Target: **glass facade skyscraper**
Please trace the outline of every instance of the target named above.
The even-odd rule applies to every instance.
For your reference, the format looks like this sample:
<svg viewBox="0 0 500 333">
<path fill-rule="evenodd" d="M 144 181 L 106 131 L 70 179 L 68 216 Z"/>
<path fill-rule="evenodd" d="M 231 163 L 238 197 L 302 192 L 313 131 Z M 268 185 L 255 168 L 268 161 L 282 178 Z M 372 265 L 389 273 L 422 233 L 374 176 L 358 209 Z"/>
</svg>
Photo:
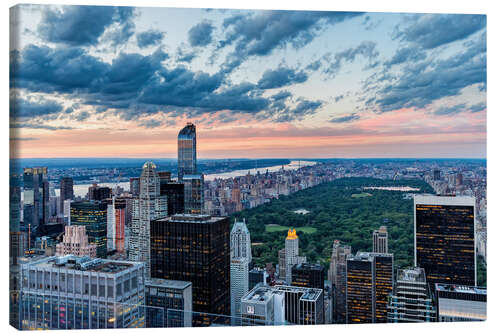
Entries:
<svg viewBox="0 0 500 333">
<path fill-rule="evenodd" d="M 23 225 L 27 228 L 30 224 L 32 228 L 48 222 L 50 205 L 49 207 L 49 184 L 47 180 L 47 167 L 34 167 L 32 168 L 24 168 L 23 178 L 24 188 L 23 213 Z"/>
<path fill-rule="evenodd" d="M 182 181 L 184 175 L 192 175 L 197 174 L 197 163 L 196 140 L 196 129 L 195 125 L 191 123 L 187 123 L 187 125 L 179 132 L 178 137 L 178 180 Z"/>
<path fill-rule="evenodd" d="M 458 284 L 472 286 L 476 286 L 476 253 L 475 230 L 475 197 L 454 197 L 448 196 L 414 195 L 415 260 L 415 265 L 424 269 L 432 290 L 436 283 Z"/>
<path fill-rule="evenodd" d="M 229 217 L 213 217 L 206 215 L 179 214 L 152 221 L 151 226 L 151 277 L 172 280 L 188 281 L 192 282 L 193 294 L 193 311 L 197 312 L 224 315 L 228 316 L 230 312 L 230 250 Z M 218 319 L 217 316 L 212 316 L 196 314 L 193 318 L 193 326 L 210 326 L 213 321 Z"/>
<path fill-rule="evenodd" d="M 107 204 L 96 201 L 84 201 L 80 202 L 71 202 L 71 211 L 70 215 L 71 221 L 71 225 L 78 225 L 85 226 L 88 237 L 89 243 L 96 245 L 96 255 L 100 258 L 106 258 L 107 252 Z"/>
</svg>

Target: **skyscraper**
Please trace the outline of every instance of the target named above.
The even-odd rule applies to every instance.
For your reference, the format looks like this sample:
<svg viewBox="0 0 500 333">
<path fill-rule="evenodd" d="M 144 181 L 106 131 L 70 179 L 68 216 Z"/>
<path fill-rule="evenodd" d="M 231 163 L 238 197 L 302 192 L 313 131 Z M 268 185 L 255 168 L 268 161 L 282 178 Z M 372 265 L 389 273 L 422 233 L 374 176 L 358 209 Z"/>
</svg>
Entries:
<svg viewBox="0 0 500 333">
<path fill-rule="evenodd" d="M 378 230 L 374 230 L 372 235 L 373 239 L 373 248 L 372 252 L 379 253 L 388 253 L 388 234 L 386 226 L 381 226 Z"/>
<path fill-rule="evenodd" d="M 195 125 L 191 123 L 187 123 L 187 125 L 179 132 L 178 137 L 178 180 L 182 182 L 184 175 L 192 175 L 197 174 L 197 162 L 196 139 L 196 129 Z"/>
<path fill-rule="evenodd" d="M 301 263 L 302 264 L 297 264 L 292 267 L 292 286 L 304 287 L 309 288 L 324 289 L 324 269 L 321 264 Z"/>
<path fill-rule="evenodd" d="M 176 182 L 163 182 L 160 178 L 160 196 L 167 196 L 168 204 L 168 215 L 183 214 L 185 210 L 184 201 L 184 195 L 185 197 L 184 188 L 184 184 Z"/>
<path fill-rule="evenodd" d="M 347 261 L 347 323 L 382 323 L 387 322 L 387 308 L 388 296 L 392 292 L 393 268 L 393 255 L 389 254 L 358 252 L 356 256 L 349 257 Z"/>
<path fill-rule="evenodd" d="M 112 189 L 109 187 L 103 187 L 96 185 L 98 184 L 94 184 L 88 188 L 88 199 L 90 200 L 101 201 L 112 197 Z"/>
<path fill-rule="evenodd" d="M 435 286 L 436 303 L 437 313 L 437 321 L 442 322 L 469 321 L 481 321 L 487 319 L 487 289 L 484 287 L 479 287 L 450 284 L 441 284 L 437 283 Z"/>
<path fill-rule="evenodd" d="M 21 330 L 64 329 L 133 328 L 144 327 L 145 322 L 144 295 L 144 263 L 98 259 L 91 259 L 87 257 L 67 256 L 63 257 L 44 257 L 34 260 L 22 265 L 21 270 L 20 317 Z"/>
<path fill-rule="evenodd" d="M 88 237 L 89 243 L 96 245 L 96 256 L 102 258 L 106 258 L 107 252 L 107 204 L 96 201 L 84 201 L 80 202 L 75 202 L 71 203 L 71 210 L 70 217 L 72 226 L 85 226 Z"/>
<path fill-rule="evenodd" d="M 230 244 L 229 217 L 213 217 L 206 215 L 187 215 L 180 214 L 151 221 L 151 277 L 172 280 L 191 281 L 193 288 L 193 311 L 202 313 L 226 315 L 230 315 Z M 214 320 L 221 319 L 214 316 L 200 314 L 193 314 L 193 326 L 209 326 Z"/>
<path fill-rule="evenodd" d="M 203 174 L 197 174 L 193 175 L 189 174 L 185 174 L 182 181 L 184 186 L 184 212 L 187 214 L 202 214 L 204 207 L 204 178 Z"/>
<path fill-rule="evenodd" d="M 82 256 L 86 256 L 92 258 L 96 257 L 96 244 L 89 244 L 88 236 L 86 232 L 86 227 L 81 225 L 75 225 L 71 226 L 65 226 L 65 231 L 62 242 L 56 245 L 56 256 L 64 256 L 69 255 Z"/>
<path fill-rule="evenodd" d="M 251 252 L 251 245 L 250 234 L 244 220 L 241 222 L 235 222 L 231 231 L 230 238 L 230 255 L 231 259 L 230 268 L 230 282 L 231 288 L 230 292 L 231 296 L 231 313 L 233 325 L 240 325 L 241 309 L 241 299 L 249 289 L 249 266 L 252 259 Z"/>
<path fill-rule="evenodd" d="M 475 230 L 475 197 L 459 197 L 424 195 L 414 195 L 415 265 L 424 269 L 432 290 L 436 283 L 458 284 L 472 286 L 476 286 L 476 253 Z"/>
<path fill-rule="evenodd" d="M 292 284 L 292 267 L 297 264 L 303 263 L 307 261 L 305 257 L 299 257 L 299 239 L 296 233 L 296 229 L 289 229 L 287 237 L 285 241 L 285 254 L 286 276 L 286 284 Z"/>
<path fill-rule="evenodd" d="M 192 282 L 160 279 L 151 279 L 146 281 L 145 287 L 146 323 L 146 328 L 163 327 L 192 327 Z"/>
<path fill-rule="evenodd" d="M 151 238 L 150 231 L 150 224 L 152 220 L 158 219 L 167 216 L 168 210 L 167 198 L 164 196 L 160 196 L 160 180 L 156 170 L 156 165 L 152 162 L 146 162 L 143 166 L 140 181 L 140 191 L 139 198 L 133 200 L 133 205 L 131 231 L 130 236 L 129 259 L 133 261 L 140 261 L 145 263 L 145 269 L 146 277 L 149 278 L 151 270 L 150 249 L 150 242 Z"/>
<path fill-rule="evenodd" d="M 395 323 L 418 322 L 431 322 L 436 320 L 436 312 L 433 304 L 432 297 L 426 279 L 424 269 L 417 267 L 398 270 L 394 290 L 389 297 L 388 312 L 388 322 Z"/>
<path fill-rule="evenodd" d="M 348 245 L 341 245 L 339 240 L 335 240 L 333 246 L 330 267 L 328 273 L 328 278 L 334 287 L 335 301 L 333 320 L 337 323 L 346 323 L 346 269 L 347 257 L 351 255 L 351 247 Z"/>
<path fill-rule="evenodd" d="M 133 196 L 139 196 L 140 190 L 140 178 L 138 177 L 132 177 L 129 179 L 130 185 L 130 192 L 132 195 Z"/>
<path fill-rule="evenodd" d="M 67 200 L 73 200 L 74 198 L 73 183 L 73 179 L 70 177 L 62 177 L 60 181 L 60 195 L 59 202 L 61 215 L 63 215 L 64 209 L 64 201 Z"/>
<path fill-rule="evenodd" d="M 242 308 L 242 325 L 247 326 L 276 325 L 285 325 L 285 292 L 272 287 L 259 284 L 243 296 L 241 300 Z"/>
<path fill-rule="evenodd" d="M 48 222 L 49 214 L 49 184 L 47 180 L 47 167 L 35 167 L 31 168 L 24 168 L 24 172 L 23 176 L 24 186 L 23 217 L 24 221 L 23 225 L 27 228 L 29 224 L 32 228 Z"/>
</svg>

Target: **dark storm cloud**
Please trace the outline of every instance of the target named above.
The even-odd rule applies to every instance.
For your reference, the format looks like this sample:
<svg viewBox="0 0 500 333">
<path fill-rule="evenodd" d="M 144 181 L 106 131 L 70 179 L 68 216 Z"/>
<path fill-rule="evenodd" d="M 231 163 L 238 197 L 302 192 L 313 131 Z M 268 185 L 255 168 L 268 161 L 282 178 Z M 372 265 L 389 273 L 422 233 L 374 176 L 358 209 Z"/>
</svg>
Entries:
<svg viewBox="0 0 500 333">
<path fill-rule="evenodd" d="M 74 47 L 67 48 L 65 47 L 51 48 L 43 46 L 29 45 L 19 53 L 15 50 L 11 55 L 11 86 L 16 87 L 26 88 L 32 91 L 41 92 L 71 92 L 81 88 L 89 89 L 95 84 L 109 68 L 109 65 L 92 56 L 88 55 L 83 49 Z"/>
<path fill-rule="evenodd" d="M 157 30 L 151 30 L 139 33 L 138 33 L 136 37 L 138 46 L 141 48 L 146 48 L 146 47 L 158 45 L 163 39 L 165 35 L 164 33 Z"/>
<path fill-rule="evenodd" d="M 298 83 L 303 83 L 308 79 L 308 75 L 302 71 L 297 71 L 293 69 L 285 67 L 279 67 L 278 69 L 272 70 L 266 70 L 263 74 L 261 78 L 258 82 L 259 88 L 263 89 L 267 89 L 278 88 Z"/>
<path fill-rule="evenodd" d="M 226 64 L 226 70 L 231 71 L 248 58 L 252 56 L 265 56 L 270 54 L 274 49 L 283 48 L 289 45 L 296 49 L 303 47 L 311 42 L 325 26 L 339 23 L 357 16 L 362 15 L 362 13 L 351 12 L 303 11 L 260 11 L 253 14 L 238 14 L 225 19 L 223 26 L 226 31 L 225 38 L 219 42 L 218 48 L 222 48 L 230 45 L 234 45 L 234 51 L 228 56 L 228 60 Z"/>
<path fill-rule="evenodd" d="M 204 21 L 194 26 L 189 30 L 188 35 L 188 39 L 191 46 L 206 46 L 212 42 L 212 34 L 214 27 L 210 22 Z"/>
<path fill-rule="evenodd" d="M 355 121 L 360 119 L 360 116 L 354 113 L 349 114 L 351 115 L 342 116 L 330 119 L 329 122 L 336 123 L 343 123 Z"/>
<path fill-rule="evenodd" d="M 49 42 L 62 43 L 73 46 L 79 46 L 96 45 L 99 38 L 109 26 L 115 23 L 119 26 L 110 39 L 116 43 L 128 40 L 133 32 L 134 26 L 132 20 L 135 8 L 130 7 L 92 6 L 63 6 L 62 10 L 58 9 L 48 9 L 43 12 L 42 20 L 38 27 L 38 31 L 42 38 Z"/>
<path fill-rule="evenodd" d="M 451 14 L 430 14 L 426 15 L 412 15 L 408 21 L 409 25 L 401 30 L 397 29 L 395 32 L 395 38 L 399 38 L 404 41 L 415 43 L 425 49 L 430 49 L 456 41 L 463 40 L 476 32 L 486 27 L 486 15 L 473 15 Z"/>
<path fill-rule="evenodd" d="M 62 105 L 55 101 L 51 100 L 41 99 L 37 101 L 33 100 L 29 100 L 22 98 L 19 97 L 10 99 L 10 118 L 35 118 L 37 117 L 55 114 L 61 112 L 63 108 Z"/>
<path fill-rule="evenodd" d="M 472 42 L 464 43 L 465 50 L 446 59 L 427 60 L 413 64 L 409 61 L 403 69 L 397 80 L 387 83 L 377 91 L 376 103 L 382 112 L 396 110 L 402 108 L 423 108 L 435 101 L 445 97 L 458 95 L 463 88 L 476 84 L 486 84 L 486 37 L 484 32 L 478 39 Z"/>
<path fill-rule="evenodd" d="M 296 119 L 315 112 L 323 102 L 301 100 L 295 101 L 295 107 L 289 107 L 283 98 L 278 102 L 278 95 L 271 97 L 263 97 L 265 89 L 275 88 L 306 81 L 308 75 L 303 72 L 281 67 L 273 71 L 267 71 L 258 84 L 246 82 L 232 85 L 223 71 L 210 74 L 200 71 L 193 71 L 184 66 L 166 67 L 161 63 L 169 56 L 160 49 L 147 56 L 122 52 L 110 63 L 106 63 L 77 47 L 63 48 L 52 48 L 30 45 L 19 52 L 14 52 L 11 64 L 11 87 L 22 88 L 32 92 L 59 93 L 78 99 L 80 104 L 93 106 L 94 112 L 104 112 L 109 110 L 126 120 L 138 119 L 142 115 L 151 115 L 159 112 L 178 115 L 185 113 L 200 115 L 205 112 L 211 113 L 222 110 L 229 110 L 234 113 L 266 113 L 272 117 L 278 118 L 276 111 L 280 106 L 280 118 Z M 91 115 L 85 112 L 75 113 L 77 106 L 63 110 L 62 108 L 53 112 L 69 113 L 72 119 L 84 121 Z"/>
</svg>

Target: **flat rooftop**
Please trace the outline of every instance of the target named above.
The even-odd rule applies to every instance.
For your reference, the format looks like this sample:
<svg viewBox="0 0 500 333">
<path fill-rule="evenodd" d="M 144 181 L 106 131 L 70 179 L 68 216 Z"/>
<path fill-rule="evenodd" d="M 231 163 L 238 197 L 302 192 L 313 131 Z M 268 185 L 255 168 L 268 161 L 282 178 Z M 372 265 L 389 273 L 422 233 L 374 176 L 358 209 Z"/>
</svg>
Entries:
<svg viewBox="0 0 500 333">
<path fill-rule="evenodd" d="M 242 297 L 242 301 L 247 301 L 263 303 L 267 303 L 272 297 L 276 292 L 276 289 L 269 286 L 263 286 L 261 285 L 256 287 L 250 291 L 245 295 Z"/>
<path fill-rule="evenodd" d="M 486 295 L 487 293 L 487 288 L 483 287 L 468 286 L 462 285 L 445 284 L 441 284 L 437 283 L 436 286 L 436 290 L 440 291 L 444 291 L 460 293 L 467 294 L 473 294 Z"/>
<path fill-rule="evenodd" d="M 152 278 L 147 280 L 146 279 L 145 285 L 148 286 L 164 288 L 179 289 L 183 289 L 187 288 L 192 285 L 192 283 L 188 281 L 171 280 L 156 278 Z"/>
<path fill-rule="evenodd" d="M 402 269 L 398 270 L 397 276 L 397 280 L 400 281 L 416 282 L 420 282 L 424 283 L 426 282 L 425 273 L 423 269 L 418 267 L 413 267 L 415 268 L 406 269 Z"/>
<path fill-rule="evenodd" d="M 206 223 L 212 223 L 217 222 L 221 220 L 227 219 L 229 217 L 220 217 L 202 214 L 176 214 L 171 216 L 158 219 L 155 221 L 164 222 L 173 222 Z"/>
<path fill-rule="evenodd" d="M 49 257 L 44 257 L 38 260 L 34 260 L 25 264 L 31 267 L 50 269 L 50 268 L 71 270 L 78 271 L 85 271 L 107 273 L 116 274 L 132 267 L 141 265 L 143 263 L 123 261 L 102 259 L 98 258 L 80 257 L 71 255 L 59 257 L 55 256 Z"/>
</svg>

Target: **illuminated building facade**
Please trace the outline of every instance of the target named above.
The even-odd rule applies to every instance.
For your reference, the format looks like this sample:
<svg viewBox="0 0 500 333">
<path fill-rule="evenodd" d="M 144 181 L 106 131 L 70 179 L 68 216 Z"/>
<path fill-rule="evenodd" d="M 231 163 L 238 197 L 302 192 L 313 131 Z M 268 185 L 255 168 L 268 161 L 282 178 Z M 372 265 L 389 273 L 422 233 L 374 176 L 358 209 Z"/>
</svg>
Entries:
<svg viewBox="0 0 500 333">
<path fill-rule="evenodd" d="M 285 241 L 285 268 L 286 282 L 289 286 L 292 282 L 292 267 L 297 264 L 304 263 L 307 261 L 305 257 L 299 257 L 299 239 L 296 233 L 296 229 L 289 229 L 288 232 L 287 237 Z"/>
<path fill-rule="evenodd" d="M 48 223 L 50 206 L 49 205 L 49 184 L 47 178 L 47 167 L 34 167 L 32 168 L 24 168 L 23 177 L 24 194 L 23 203 L 23 224 L 26 229 L 30 224 L 32 228 L 43 224 Z"/>
<path fill-rule="evenodd" d="M 319 264 L 302 263 L 292 266 L 292 285 L 294 286 L 311 288 L 324 289 L 324 270 L 323 266 Z"/>
<path fill-rule="evenodd" d="M 70 213 L 71 225 L 78 226 L 85 226 L 89 243 L 96 245 L 96 255 L 100 258 L 106 258 L 107 252 L 107 204 L 96 201 L 84 201 L 80 202 L 72 202 L 71 204 Z"/>
<path fill-rule="evenodd" d="M 224 315 L 228 316 L 230 312 L 230 248 L 229 217 L 213 217 L 206 215 L 179 214 L 151 221 L 151 277 L 170 280 L 191 281 L 193 290 L 193 311 L 198 312 Z M 217 320 L 217 316 L 193 315 L 193 326 L 209 326 L 213 321 Z"/>
<path fill-rule="evenodd" d="M 439 322 L 470 321 L 482 321 L 487 319 L 487 289 L 482 287 L 444 284 L 436 284 L 435 289 L 437 308 L 437 317 Z"/>
<path fill-rule="evenodd" d="M 426 274 L 427 280 L 433 290 L 435 283 L 457 284 L 472 286 L 476 286 L 476 253 L 475 220 L 475 197 L 458 197 L 423 195 L 414 195 L 414 204 L 415 252 L 415 266 L 423 268 Z"/>
<path fill-rule="evenodd" d="M 387 307 L 389 294 L 392 293 L 393 281 L 393 254 L 388 254 L 358 252 L 356 256 L 352 256 L 348 258 L 346 267 L 347 273 L 347 293 L 346 300 L 347 323 L 383 323 L 387 322 Z"/>
<path fill-rule="evenodd" d="M 145 323 L 144 292 L 144 264 L 131 262 L 97 259 L 91 259 L 86 257 L 67 256 L 63 257 L 46 257 L 26 263 L 21 266 L 20 317 L 20 326 L 22 330 L 49 329 L 72 329 L 137 328 L 144 327 Z"/>
<path fill-rule="evenodd" d="M 187 123 L 187 125 L 179 132 L 178 137 L 178 180 L 183 182 L 184 175 L 193 175 L 197 174 L 196 130 L 195 125 L 191 123 Z"/>
<path fill-rule="evenodd" d="M 436 318 L 436 312 L 433 303 L 432 297 L 426 279 L 424 269 L 415 266 L 414 268 L 398 270 L 395 286 L 393 292 L 389 297 L 388 312 L 388 322 L 395 323 L 420 322 L 433 322 Z"/>
</svg>

